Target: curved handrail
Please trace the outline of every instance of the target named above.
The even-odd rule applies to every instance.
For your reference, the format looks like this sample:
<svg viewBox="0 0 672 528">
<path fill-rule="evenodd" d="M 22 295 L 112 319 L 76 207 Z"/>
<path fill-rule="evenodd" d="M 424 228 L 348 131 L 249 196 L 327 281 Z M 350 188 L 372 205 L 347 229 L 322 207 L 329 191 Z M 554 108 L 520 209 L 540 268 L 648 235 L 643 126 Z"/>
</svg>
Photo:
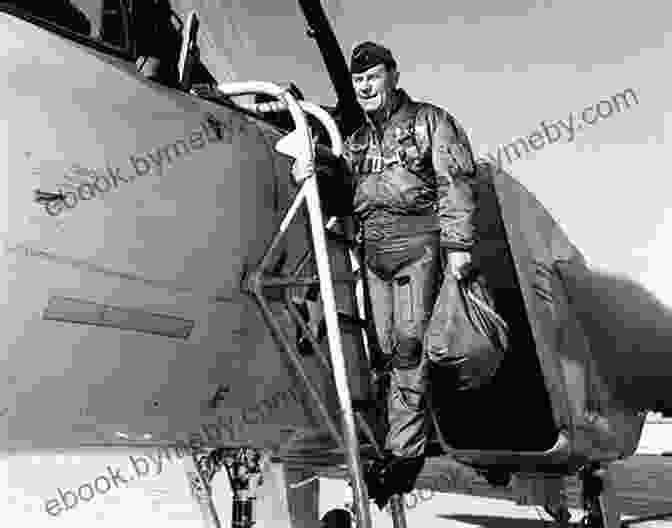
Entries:
<svg viewBox="0 0 672 528">
<path fill-rule="evenodd" d="M 318 394 L 315 399 L 337 443 L 344 445 L 352 479 L 356 508 L 361 528 L 371 528 L 368 498 L 359 451 L 359 444 L 337 314 L 337 308 L 329 256 L 324 228 L 324 221 L 316 178 L 311 178 L 315 173 L 315 145 L 311 138 L 304 112 L 313 114 L 326 128 L 332 138 L 332 148 L 342 149 L 342 142 L 334 121 L 326 112 L 309 103 L 299 104 L 288 89 L 267 82 L 233 82 L 219 85 L 219 91 L 226 96 L 261 93 L 284 100 L 297 128 L 280 140 L 276 146 L 277 150 L 287 152 L 296 159 L 297 179 L 301 186 L 290 207 L 280 224 L 278 231 L 269 245 L 258 267 L 249 277 L 249 289 L 255 297 L 270 328 L 279 344 L 288 351 L 290 358 L 297 366 L 299 373 L 303 371 L 297 356 L 291 352 L 291 347 L 278 322 L 274 320 L 272 312 L 263 294 L 264 272 L 268 267 L 273 251 L 277 248 L 301 205 L 305 202 L 307 207 L 322 300 L 336 391 L 340 402 L 343 431 L 341 435 L 331 419 Z M 305 374 L 301 374 L 311 393 L 316 391 Z M 280 150 L 280 142 L 284 143 Z"/>
<path fill-rule="evenodd" d="M 332 147 L 332 152 L 337 158 L 343 154 L 344 146 L 343 140 L 336 124 L 331 115 L 318 105 L 307 101 L 296 101 L 303 111 L 314 116 L 327 130 Z M 279 112 L 288 110 L 288 107 L 282 100 L 247 104 L 243 103 L 238 105 L 247 110 L 257 113 Z"/>
<path fill-rule="evenodd" d="M 344 149 L 343 141 L 339 130 L 334 120 L 328 112 L 318 105 L 307 101 L 298 101 L 300 107 L 306 112 L 314 116 L 327 130 L 332 147 L 332 152 L 336 157 L 340 157 L 343 153 Z"/>
<path fill-rule="evenodd" d="M 296 129 L 295 132 L 299 135 L 300 145 L 310 147 L 301 149 L 299 156 L 303 157 L 301 165 L 302 170 L 309 172 L 313 169 L 315 155 L 310 133 L 305 115 L 295 98 L 288 89 L 269 82 L 253 81 L 246 81 L 244 82 L 229 82 L 218 85 L 218 91 L 225 95 L 232 96 L 256 94 L 265 94 L 279 99 L 285 103 L 295 124 Z"/>
</svg>

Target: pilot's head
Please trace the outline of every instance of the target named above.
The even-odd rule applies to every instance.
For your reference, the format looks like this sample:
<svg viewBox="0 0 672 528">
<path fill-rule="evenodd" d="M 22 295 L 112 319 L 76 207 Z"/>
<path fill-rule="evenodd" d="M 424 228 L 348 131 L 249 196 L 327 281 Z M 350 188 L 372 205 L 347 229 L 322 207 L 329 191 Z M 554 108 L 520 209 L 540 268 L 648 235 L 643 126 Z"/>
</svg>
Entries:
<svg viewBox="0 0 672 528">
<path fill-rule="evenodd" d="M 367 41 L 356 46 L 353 50 L 350 65 L 350 70 L 353 84 L 359 103 L 367 114 L 391 108 L 393 95 L 398 83 L 399 77 L 396 62 L 389 49 L 373 42 Z"/>
</svg>

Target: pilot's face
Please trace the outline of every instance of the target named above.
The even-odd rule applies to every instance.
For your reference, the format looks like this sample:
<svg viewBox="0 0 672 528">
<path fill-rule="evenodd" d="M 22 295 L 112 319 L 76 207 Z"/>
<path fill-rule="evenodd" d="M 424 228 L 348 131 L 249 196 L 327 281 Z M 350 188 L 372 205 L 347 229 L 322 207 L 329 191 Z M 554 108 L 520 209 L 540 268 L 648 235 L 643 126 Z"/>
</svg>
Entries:
<svg viewBox="0 0 672 528">
<path fill-rule="evenodd" d="M 363 72 L 352 75 L 352 80 L 359 104 L 361 105 L 365 112 L 372 113 L 391 106 L 392 97 L 398 81 L 398 72 L 395 70 L 390 70 L 383 64 L 379 64 Z"/>
</svg>

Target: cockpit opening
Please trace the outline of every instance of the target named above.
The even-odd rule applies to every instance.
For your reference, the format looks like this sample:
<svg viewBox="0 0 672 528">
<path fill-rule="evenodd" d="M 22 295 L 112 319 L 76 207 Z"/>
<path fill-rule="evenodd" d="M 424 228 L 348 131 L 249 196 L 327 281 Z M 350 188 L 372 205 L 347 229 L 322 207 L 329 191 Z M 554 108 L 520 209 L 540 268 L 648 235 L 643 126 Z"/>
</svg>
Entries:
<svg viewBox="0 0 672 528">
<path fill-rule="evenodd" d="M 182 36 L 183 21 L 173 8 L 169 0 L 136 1 L 132 0 L 56 0 L 45 2 L 34 0 L 0 2 L 2 9 L 51 31 L 84 44 L 135 62 L 138 70 L 152 80 L 179 90 L 178 65 Z M 216 85 L 216 79 L 202 62 L 197 61 L 191 73 L 192 84 Z"/>
<path fill-rule="evenodd" d="M 71 37 L 83 37 L 98 44 L 109 48 L 113 48 L 118 52 L 131 53 L 129 12 L 126 0 L 54 0 L 47 2 L 36 0 L 15 0 L 0 3 L 3 9 L 10 10 L 17 15 Z"/>
</svg>

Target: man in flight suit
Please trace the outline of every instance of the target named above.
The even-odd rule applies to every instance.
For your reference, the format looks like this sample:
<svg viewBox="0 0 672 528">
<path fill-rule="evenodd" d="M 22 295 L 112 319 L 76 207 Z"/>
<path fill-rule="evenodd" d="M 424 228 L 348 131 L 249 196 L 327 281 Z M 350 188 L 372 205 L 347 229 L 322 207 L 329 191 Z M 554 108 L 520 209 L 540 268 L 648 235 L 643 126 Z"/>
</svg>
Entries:
<svg viewBox="0 0 672 528">
<path fill-rule="evenodd" d="M 390 379 L 387 407 L 388 429 L 385 446 L 388 457 L 380 473 L 390 469 L 398 462 L 424 460 L 428 424 L 425 401 L 428 365 L 422 350 L 423 335 L 433 310 L 443 273 L 450 273 L 457 277 L 465 271 L 471 260 L 469 251 L 474 242 L 472 219 L 474 204 L 471 182 L 475 169 L 472 150 L 466 133 L 453 117 L 444 110 L 431 104 L 413 101 L 404 90 L 397 88 L 399 77 L 396 62 L 389 50 L 373 42 L 364 42 L 353 49 L 350 67 L 353 85 L 359 102 L 366 114 L 366 122 L 346 140 L 345 158 L 354 180 L 354 209 L 365 254 L 364 260 L 377 336 L 387 363 Z"/>
</svg>

